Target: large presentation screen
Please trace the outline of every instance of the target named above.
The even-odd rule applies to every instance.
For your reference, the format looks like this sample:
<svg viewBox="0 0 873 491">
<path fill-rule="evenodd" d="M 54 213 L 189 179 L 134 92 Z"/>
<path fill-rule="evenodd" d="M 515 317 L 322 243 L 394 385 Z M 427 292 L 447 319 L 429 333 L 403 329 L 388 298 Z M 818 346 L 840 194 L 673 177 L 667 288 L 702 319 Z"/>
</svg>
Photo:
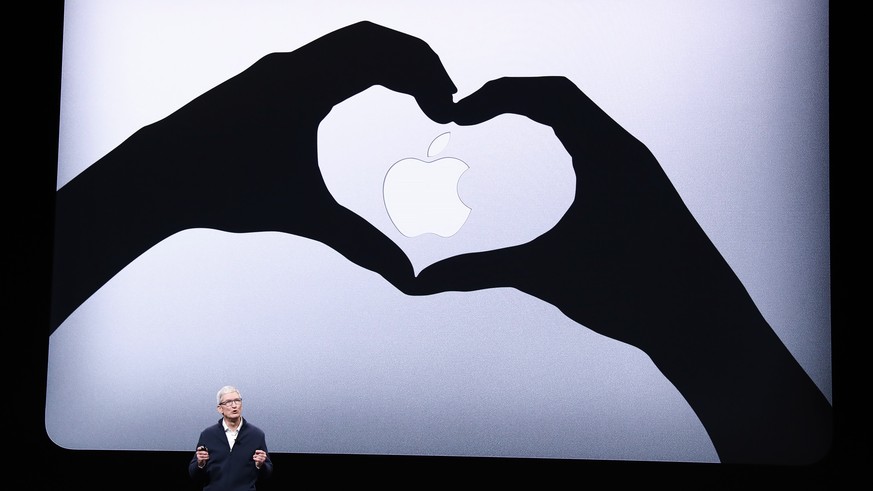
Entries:
<svg viewBox="0 0 873 491">
<path fill-rule="evenodd" d="M 689 462 L 810 463 L 827 453 L 832 391 L 829 212 L 828 27 L 827 1 L 444 1 L 431 3 L 392 1 L 287 2 L 82 0 L 65 2 L 52 306 L 46 387 L 45 429 L 54 444 L 68 450 L 193 451 L 201 429 L 216 422 L 215 391 L 227 384 L 241 389 L 246 419 L 263 429 L 272 453 L 407 455 Z"/>
</svg>

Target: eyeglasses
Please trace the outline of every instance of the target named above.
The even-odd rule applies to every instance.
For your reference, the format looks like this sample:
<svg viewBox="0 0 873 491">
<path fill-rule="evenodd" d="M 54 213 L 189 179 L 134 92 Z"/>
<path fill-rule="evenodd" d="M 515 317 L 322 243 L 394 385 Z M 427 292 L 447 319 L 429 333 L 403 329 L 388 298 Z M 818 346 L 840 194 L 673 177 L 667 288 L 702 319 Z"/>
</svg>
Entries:
<svg viewBox="0 0 873 491">
<path fill-rule="evenodd" d="M 239 399 L 233 399 L 224 401 L 219 403 L 219 405 L 227 407 L 229 406 L 236 405 L 241 405 L 242 401 L 242 399 L 237 398 Z"/>
</svg>

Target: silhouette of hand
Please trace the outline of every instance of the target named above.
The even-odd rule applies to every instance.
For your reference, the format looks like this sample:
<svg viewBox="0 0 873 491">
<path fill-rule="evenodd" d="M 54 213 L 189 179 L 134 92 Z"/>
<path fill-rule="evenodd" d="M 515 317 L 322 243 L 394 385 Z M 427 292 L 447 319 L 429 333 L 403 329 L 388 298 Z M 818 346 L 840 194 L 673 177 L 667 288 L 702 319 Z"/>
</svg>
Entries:
<svg viewBox="0 0 873 491">
<path fill-rule="evenodd" d="M 503 113 L 516 113 L 551 127 L 572 158 L 577 184 L 574 202 L 559 222 L 550 230 L 525 245 L 452 257 L 425 268 L 405 291 L 414 294 L 512 287 L 552 304 L 570 318 L 599 333 L 642 349 L 685 397 L 706 428 L 723 462 L 799 464 L 813 462 L 827 454 L 832 432 L 832 411 L 829 403 L 771 329 L 741 283 L 693 217 L 653 155 L 567 79 L 560 77 L 506 78 L 491 81 L 455 105 L 452 117 L 457 124 L 477 124 Z"/>
<path fill-rule="evenodd" d="M 140 130 L 57 192 L 56 249 L 52 330 L 111 277 L 145 251 L 176 232 L 192 228 L 211 228 L 232 232 L 280 231 L 322 241 L 360 266 L 379 272 L 399 285 L 413 277 L 411 265 L 400 248 L 362 218 L 336 203 L 322 180 L 317 160 L 317 132 L 320 122 L 336 104 L 376 84 L 414 96 L 424 112 L 434 120 L 447 122 L 455 88 L 434 52 L 420 39 L 364 21 L 338 30 L 292 52 L 268 54 L 245 71 L 210 90 L 162 120 Z"/>
</svg>

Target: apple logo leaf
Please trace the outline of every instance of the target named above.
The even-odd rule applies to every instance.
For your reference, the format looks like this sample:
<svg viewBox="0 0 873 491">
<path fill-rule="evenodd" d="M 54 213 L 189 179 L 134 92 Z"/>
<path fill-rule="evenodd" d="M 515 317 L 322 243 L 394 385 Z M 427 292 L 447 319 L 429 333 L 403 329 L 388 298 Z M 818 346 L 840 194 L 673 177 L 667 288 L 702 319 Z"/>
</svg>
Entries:
<svg viewBox="0 0 873 491">
<path fill-rule="evenodd" d="M 445 132 L 434 139 L 430 145 L 427 152 L 427 157 L 432 157 L 440 153 L 444 150 L 448 143 L 451 136 L 451 132 Z"/>
</svg>

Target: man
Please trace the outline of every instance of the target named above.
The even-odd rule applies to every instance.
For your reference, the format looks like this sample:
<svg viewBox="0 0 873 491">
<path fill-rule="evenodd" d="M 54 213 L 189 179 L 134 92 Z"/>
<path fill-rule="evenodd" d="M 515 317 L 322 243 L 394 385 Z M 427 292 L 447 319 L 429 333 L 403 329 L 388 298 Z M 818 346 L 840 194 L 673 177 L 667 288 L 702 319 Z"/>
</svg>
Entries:
<svg viewBox="0 0 873 491">
<path fill-rule="evenodd" d="M 206 490 L 224 490 L 231 491 L 256 490 L 258 482 L 264 482 L 270 478 L 273 467 L 267 451 L 264 432 L 244 419 L 242 415 L 242 398 L 239 391 L 233 386 L 224 386 L 217 392 L 217 410 L 223 417 L 216 424 L 208 427 L 201 432 L 194 457 L 189 464 L 189 474 L 192 480 Z"/>
</svg>

